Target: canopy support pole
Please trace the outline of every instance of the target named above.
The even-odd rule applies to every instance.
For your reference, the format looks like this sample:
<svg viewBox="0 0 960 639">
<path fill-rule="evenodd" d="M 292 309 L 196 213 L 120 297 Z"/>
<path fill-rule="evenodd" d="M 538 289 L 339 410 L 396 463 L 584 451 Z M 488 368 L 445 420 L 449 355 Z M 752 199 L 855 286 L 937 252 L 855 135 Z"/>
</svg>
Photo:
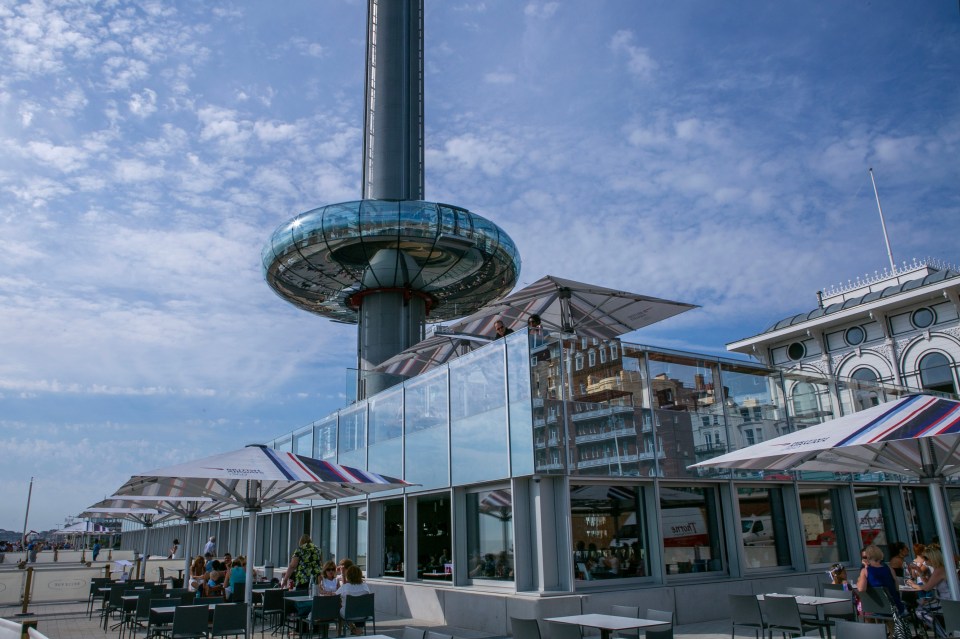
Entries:
<svg viewBox="0 0 960 639">
<path fill-rule="evenodd" d="M 140 564 L 142 572 L 138 576 L 145 581 L 147 572 L 147 561 L 148 557 L 147 553 L 149 532 L 153 522 L 145 522 L 143 549 L 143 556 L 141 564 Z"/>
<path fill-rule="evenodd" d="M 245 578 L 245 587 L 244 600 L 246 604 L 246 639 L 251 639 L 253 631 L 253 611 L 252 598 L 254 563 L 254 555 L 257 513 L 262 509 L 258 502 L 252 496 L 258 491 L 251 491 L 249 486 L 255 482 L 248 482 L 247 491 L 248 504 L 245 509 L 249 516 L 247 540 L 247 562 Z"/>
<path fill-rule="evenodd" d="M 952 519 L 948 513 L 943 495 L 943 481 L 934 479 L 928 485 L 938 535 L 944 560 L 944 566 L 952 599 L 960 601 L 960 584 L 955 568 L 955 547 L 954 532 L 952 526 Z"/>
<path fill-rule="evenodd" d="M 191 576 L 190 571 L 192 556 L 191 549 L 193 540 L 192 539 L 192 529 L 197 518 L 195 515 L 186 517 L 186 530 L 183 547 L 185 564 L 184 565 L 184 572 L 183 587 L 187 587 L 187 585 Z"/>
</svg>

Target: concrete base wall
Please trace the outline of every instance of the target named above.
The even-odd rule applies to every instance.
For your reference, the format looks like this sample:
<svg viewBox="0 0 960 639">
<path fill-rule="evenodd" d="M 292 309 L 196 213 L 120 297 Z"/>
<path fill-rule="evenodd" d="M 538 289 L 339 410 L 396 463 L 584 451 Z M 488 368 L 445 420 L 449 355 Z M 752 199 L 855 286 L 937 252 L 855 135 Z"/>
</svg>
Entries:
<svg viewBox="0 0 960 639">
<path fill-rule="evenodd" d="M 494 636 L 511 635 L 510 618 L 539 618 L 586 613 L 609 613 L 613 605 L 639 606 L 642 614 L 647 608 L 675 611 L 678 625 L 728 619 L 728 594 L 759 594 L 784 591 L 786 587 L 812 587 L 820 594 L 820 584 L 826 580 L 819 574 L 806 574 L 753 579 L 733 579 L 665 586 L 613 590 L 594 590 L 578 593 L 502 593 L 469 589 L 435 587 L 429 585 L 370 580 L 369 585 L 376 594 L 377 609 L 387 614 L 429 621 L 436 624 L 463 628 Z"/>
</svg>

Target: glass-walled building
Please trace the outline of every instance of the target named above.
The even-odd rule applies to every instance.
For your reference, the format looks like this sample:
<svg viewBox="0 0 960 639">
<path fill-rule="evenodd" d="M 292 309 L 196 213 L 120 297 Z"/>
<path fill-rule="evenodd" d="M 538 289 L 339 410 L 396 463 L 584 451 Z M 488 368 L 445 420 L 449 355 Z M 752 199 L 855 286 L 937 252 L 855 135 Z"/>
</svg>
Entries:
<svg viewBox="0 0 960 639">
<path fill-rule="evenodd" d="M 350 557 L 381 587 L 418 585 L 490 593 L 609 593 L 616 589 L 680 588 L 782 576 L 817 575 L 837 560 L 856 566 L 862 544 L 933 540 L 935 532 L 927 488 L 895 476 L 691 470 L 691 464 L 873 405 L 857 400 L 865 393 L 891 400 L 910 391 L 904 388 L 790 372 L 747 362 L 568 335 L 532 345 L 524 330 L 490 343 L 270 442 L 275 448 L 403 478 L 416 486 L 368 498 L 295 505 L 259 516 L 256 564 L 285 565 L 299 535 L 308 531 L 327 557 Z M 232 551 L 241 550 L 244 523 L 227 517 L 197 525 L 199 539 L 217 532 Z M 948 501 L 960 515 L 960 490 L 948 488 Z"/>
</svg>

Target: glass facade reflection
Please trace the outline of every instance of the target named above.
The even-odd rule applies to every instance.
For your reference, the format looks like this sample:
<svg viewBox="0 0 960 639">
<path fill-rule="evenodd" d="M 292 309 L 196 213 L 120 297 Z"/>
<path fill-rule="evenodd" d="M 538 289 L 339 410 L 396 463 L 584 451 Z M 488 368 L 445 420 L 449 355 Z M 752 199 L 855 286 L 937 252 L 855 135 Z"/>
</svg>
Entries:
<svg viewBox="0 0 960 639">
<path fill-rule="evenodd" d="M 563 336 L 532 344 L 525 331 L 516 331 L 272 442 L 275 447 L 304 453 L 311 445 L 314 456 L 403 478 L 414 485 L 402 492 L 370 498 L 377 506 L 368 526 L 367 506 L 348 502 L 329 510 L 320 531 L 336 525 L 338 508 L 342 524 L 324 541 L 332 555 L 350 557 L 375 571 L 375 577 L 442 582 L 462 588 L 481 580 L 491 587 L 530 588 L 529 567 L 538 548 L 531 544 L 535 508 L 563 509 L 542 521 L 565 522 L 566 530 L 542 529 L 537 534 L 556 535 L 561 583 L 573 591 L 612 583 L 680 583 L 702 573 L 748 575 L 753 571 L 812 569 L 836 562 L 854 562 L 860 544 L 931 533 L 925 491 L 896 485 L 903 478 L 878 473 L 859 476 L 820 473 L 701 470 L 689 468 L 697 462 L 874 405 L 873 398 L 894 399 L 907 391 L 863 377 L 847 381 L 809 372 L 789 373 L 752 363 L 645 347 L 613 340 Z M 542 481 L 563 498 L 537 504 L 526 497 Z M 261 540 L 262 553 L 279 552 L 273 523 L 264 531 L 273 541 Z M 555 555 L 537 561 L 558 562 Z"/>
</svg>

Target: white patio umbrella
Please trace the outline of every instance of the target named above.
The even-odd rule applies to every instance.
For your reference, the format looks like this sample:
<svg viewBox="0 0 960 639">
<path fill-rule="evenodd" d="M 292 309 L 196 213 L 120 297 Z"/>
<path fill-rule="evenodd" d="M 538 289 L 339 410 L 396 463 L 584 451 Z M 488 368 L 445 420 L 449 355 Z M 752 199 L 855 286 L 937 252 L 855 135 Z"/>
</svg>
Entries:
<svg viewBox="0 0 960 639">
<path fill-rule="evenodd" d="M 90 519 L 103 518 L 123 519 L 143 525 L 145 529 L 143 547 L 142 574 L 145 575 L 148 558 L 147 549 L 149 530 L 153 525 L 177 518 L 176 515 L 153 508 L 134 507 L 120 500 L 112 499 L 105 499 L 86 509 L 79 517 Z"/>
<path fill-rule="evenodd" d="M 247 605 L 247 637 L 252 632 L 252 567 L 256 530 L 256 513 L 265 508 L 299 499 L 320 499 L 331 500 L 399 488 L 410 485 L 401 480 L 294 454 L 277 451 L 262 445 L 251 445 L 241 449 L 135 475 L 117 491 L 118 495 L 127 496 L 146 495 L 176 497 L 207 497 L 239 507 L 250 513 L 247 540 L 247 554 L 250 569 L 246 571 L 245 598 Z"/>
<path fill-rule="evenodd" d="M 821 471 L 849 473 L 883 472 L 918 478 L 928 485 L 938 534 L 944 557 L 949 586 L 954 599 L 960 599 L 960 586 L 954 566 L 954 532 L 942 491 L 946 478 L 960 475 L 960 402 L 930 395 L 916 394 L 832 420 L 695 464 L 691 468 L 728 468 L 732 469 Z"/>
<path fill-rule="evenodd" d="M 88 521 L 80 521 L 53 532 L 53 536 L 60 536 L 73 537 L 80 536 L 82 548 L 81 563 L 85 563 L 86 539 L 87 534 L 91 533 L 98 534 L 109 532 L 107 528 L 101 525 Z"/>
<path fill-rule="evenodd" d="M 154 508 L 160 511 L 175 515 L 186 521 L 186 534 L 183 546 L 184 552 L 184 575 L 190 577 L 191 548 L 193 524 L 199 519 L 217 514 L 226 510 L 235 508 L 234 504 L 218 501 L 208 497 L 184 497 L 116 495 L 109 498 L 131 507 Z"/>
</svg>

